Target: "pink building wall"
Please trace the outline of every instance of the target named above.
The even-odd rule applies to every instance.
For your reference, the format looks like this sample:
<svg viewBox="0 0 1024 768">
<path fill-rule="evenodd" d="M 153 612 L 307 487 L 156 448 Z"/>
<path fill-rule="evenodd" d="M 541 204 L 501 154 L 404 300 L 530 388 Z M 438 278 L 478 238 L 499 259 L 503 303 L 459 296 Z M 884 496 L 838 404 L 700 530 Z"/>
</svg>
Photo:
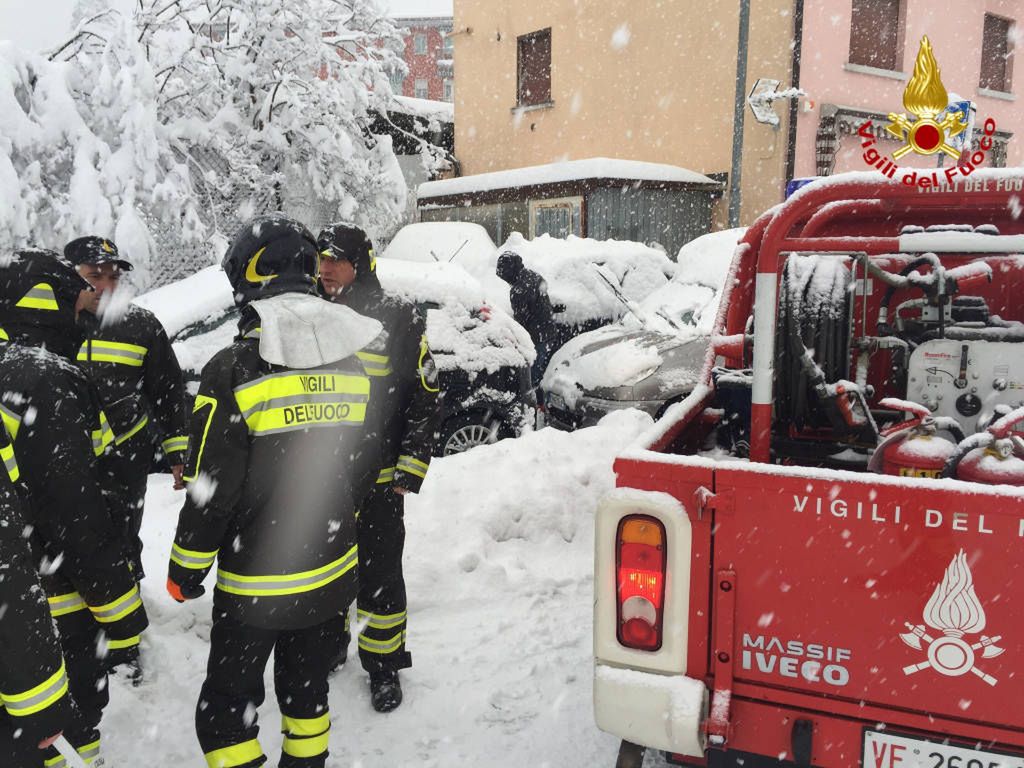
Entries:
<svg viewBox="0 0 1024 768">
<path fill-rule="evenodd" d="M 801 100 L 798 108 L 795 177 L 817 175 L 816 151 L 827 145 L 828 135 L 839 135 L 833 173 L 852 170 L 866 170 L 859 138 L 849 134 L 872 113 L 883 116 L 890 112 L 905 113 L 901 98 L 913 69 L 922 35 L 929 35 L 947 92 L 975 101 L 978 111 L 974 137 L 979 138 L 985 119 L 994 118 L 1000 134 L 1014 134 L 1005 141 L 1006 165 L 1024 165 L 1024 54 L 1024 37 L 1024 4 L 1018 0 L 963 0 L 936 2 L 932 0 L 904 0 L 902 74 L 855 71 L 848 63 L 852 0 L 805 0 L 800 86 L 809 97 Z M 979 93 L 984 16 L 986 12 L 1016 21 L 1017 53 L 1009 96 L 999 97 Z M 924 157 L 911 153 L 900 160 L 900 165 L 933 168 L 937 165 L 936 156 Z M 886 140 L 879 149 L 885 153 L 893 151 L 900 143 Z M 834 129 L 829 118 L 838 108 L 838 125 Z M 874 123 L 884 125 L 889 121 L 875 117 Z M 946 157 L 947 167 L 954 162 Z M 991 165 L 991 155 L 984 165 Z"/>
</svg>

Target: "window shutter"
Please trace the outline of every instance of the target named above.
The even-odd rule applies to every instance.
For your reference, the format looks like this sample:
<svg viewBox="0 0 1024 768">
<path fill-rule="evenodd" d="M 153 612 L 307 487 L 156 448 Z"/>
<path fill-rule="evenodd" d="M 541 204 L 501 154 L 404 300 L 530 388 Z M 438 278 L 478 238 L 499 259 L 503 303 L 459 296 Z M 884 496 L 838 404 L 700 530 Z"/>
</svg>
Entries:
<svg viewBox="0 0 1024 768">
<path fill-rule="evenodd" d="M 525 106 L 543 104 L 551 101 L 551 30 L 548 29 L 518 37 L 518 105 Z"/>
<path fill-rule="evenodd" d="M 1009 45 L 1010 21 L 990 14 L 984 16 L 984 26 L 981 65 L 980 87 L 1002 92 L 1010 92 L 1010 50 Z"/>
<path fill-rule="evenodd" d="M 852 5 L 849 63 L 896 71 L 900 69 L 902 57 L 899 42 L 900 0 L 853 0 Z"/>
</svg>

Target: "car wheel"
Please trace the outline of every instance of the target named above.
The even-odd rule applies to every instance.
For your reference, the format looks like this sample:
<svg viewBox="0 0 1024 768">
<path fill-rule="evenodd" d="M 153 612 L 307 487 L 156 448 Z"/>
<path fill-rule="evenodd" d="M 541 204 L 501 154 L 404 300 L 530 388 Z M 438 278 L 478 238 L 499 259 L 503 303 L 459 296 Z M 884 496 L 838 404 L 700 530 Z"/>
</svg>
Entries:
<svg viewBox="0 0 1024 768">
<path fill-rule="evenodd" d="M 463 414 L 450 418 L 444 425 L 441 432 L 442 455 L 447 456 L 465 452 L 479 445 L 491 444 L 511 435 L 500 419 L 483 412 Z"/>
</svg>

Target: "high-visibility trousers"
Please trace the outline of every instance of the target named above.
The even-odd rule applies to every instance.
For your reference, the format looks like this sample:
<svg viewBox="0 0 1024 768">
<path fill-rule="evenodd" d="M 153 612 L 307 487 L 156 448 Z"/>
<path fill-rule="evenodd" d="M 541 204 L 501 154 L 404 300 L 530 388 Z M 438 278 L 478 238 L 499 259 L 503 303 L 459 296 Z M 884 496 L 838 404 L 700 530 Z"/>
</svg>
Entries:
<svg viewBox="0 0 1024 768">
<path fill-rule="evenodd" d="M 267 761 L 258 740 L 259 725 L 256 710 L 264 701 L 264 670 L 272 652 L 274 656 L 274 687 L 282 718 L 283 746 L 279 766 L 283 768 L 324 768 L 327 756 L 330 721 L 328 706 L 328 677 L 332 657 L 340 642 L 345 620 L 340 615 L 318 625 L 298 630 L 271 630 L 245 625 L 215 607 L 213 615 L 207 676 L 202 688 L 196 712 L 197 734 L 209 768 L 253 768 Z"/>
<path fill-rule="evenodd" d="M 406 651 L 407 603 L 402 561 L 405 539 L 404 512 L 404 498 L 393 491 L 389 485 L 381 484 L 372 489 L 361 506 L 358 521 L 359 573 L 359 587 L 357 601 L 357 619 L 359 656 L 364 669 L 371 673 L 382 670 L 400 670 L 411 666 L 411 655 Z"/>
</svg>

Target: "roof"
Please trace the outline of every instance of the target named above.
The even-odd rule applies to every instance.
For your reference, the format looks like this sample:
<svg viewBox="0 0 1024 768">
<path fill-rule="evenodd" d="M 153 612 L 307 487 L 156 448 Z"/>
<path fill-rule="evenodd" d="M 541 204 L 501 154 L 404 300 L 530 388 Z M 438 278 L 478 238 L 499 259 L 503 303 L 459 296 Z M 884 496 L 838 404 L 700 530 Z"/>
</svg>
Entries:
<svg viewBox="0 0 1024 768">
<path fill-rule="evenodd" d="M 430 100 L 396 95 L 392 98 L 399 105 L 388 112 L 397 112 L 427 119 L 437 119 L 441 121 L 450 123 L 454 121 L 454 105 L 449 102 Z"/>
<path fill-rule="evenodd" d="M 390 17 L 399 19 L 414 18 L 453 18 L 453 0 L 378 0 L 378 4 Z"/>
<path fill-rule="evenodd" d="M 646 162 L 604 158 L 589 158 L 467 176 L 451 179 L 423 183 L 419 186 L 418 193 L 420 199 L 446 197 L 506 189 L 572 182 L 590 179 L 607 179 L 627 181 L 644 181 L 699 185 L 720 188 L 721 184 L 702 174 L 676 166 Z"/>
</svg>

